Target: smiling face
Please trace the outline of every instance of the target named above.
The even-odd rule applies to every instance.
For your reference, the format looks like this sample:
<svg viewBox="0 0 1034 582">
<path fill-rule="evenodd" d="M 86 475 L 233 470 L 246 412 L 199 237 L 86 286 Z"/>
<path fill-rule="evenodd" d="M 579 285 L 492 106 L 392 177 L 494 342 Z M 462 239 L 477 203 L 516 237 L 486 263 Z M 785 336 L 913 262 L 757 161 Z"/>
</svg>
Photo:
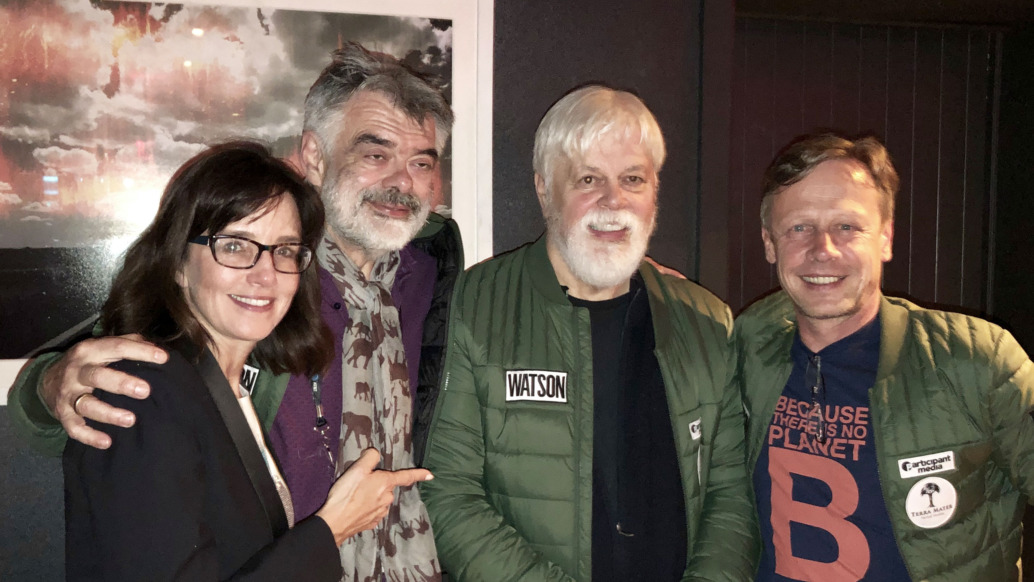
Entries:
<svg viewBox="0 0 1034 582">
<path fill-rule="evenodd" d="M 773 195 L 770 228 L 762 230 L 767 260 L 776 266 L 781 285 L 794 302 L 802 337 L 810 349 L 817 350 L 856 331 L 876 317 L 879 309 L 882 263 L 891 259 L 893 232 L 892 221 L 881 218 L 879 206 L 880 195 L 864 167 L 854 161 L 833 160 L 820 163 L 805 178 Z"/>
<path fill-rule="evenodd" d="M 555 171 L 554 183 L 547 186 L 542 176 L 536 175 L 536 187 L 547 225 L 547 249 L 559 281 L 575 297 L 592 300 L 616 296 L 626 291 L 630 280 L 645 255 L 649 240 L 655 225 L 658 181 L 655 168 L 644 146 L 619 131 L 604 134 L 578 160 L 569 160 Z"/>
<path fill-rule="evenodd" d="M 438 154 L 435 148 L 435 126 L 430 116 L 419 124 L 393 105 L 387 97 L 375 91 L 361 91 L 346 102 L 340 115 L 341 129 L 332 144 L 324 144 L 329 151 L 325 156 L 313 134 L 307 134 L 303 154 L 307 178 L 320 189 L 326 209 L 330 235 L 357 264 L 407 245 L 424 224 L 439 180 Z M 365 256 L 357 261 L 353 251 Z"/>
<path fill-rule="evenodd" d="M 269 252 L 263 252 L 255 266 L 249 269 L 232 269 L 216 263 L 207 245 L 189 244 L 187 259 L 175 279 L 183 289 L 187 304 L 194 316 L 211 337 L 213 351 L 219 358 L 247 356 L 257 342 L 269 335 L 287 312 L 299 285 L 299 275 L 281 273 L 275 270 Z M 229 224 L 217 234 L 238 235 L 266 244 L 301 242 L 301 224 L 297 207 L 291 196 L 279 196 L 272 204 L 241 220 Z"/>
</svg>

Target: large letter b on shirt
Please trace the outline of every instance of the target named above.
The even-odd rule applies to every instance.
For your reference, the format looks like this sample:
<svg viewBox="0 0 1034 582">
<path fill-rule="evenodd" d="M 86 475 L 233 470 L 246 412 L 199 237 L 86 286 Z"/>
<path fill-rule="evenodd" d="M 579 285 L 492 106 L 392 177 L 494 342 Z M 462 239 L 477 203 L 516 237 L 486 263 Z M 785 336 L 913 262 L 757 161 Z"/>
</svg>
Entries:
<svg viewBox="0 0 1034 582">
<path fill-rule="evenodd" d="M 857 510 L 859 499 L 857 484 L 848 469 L 829 458 L 773 447 L 770 451 L 769 473 L 772 481 L 771 516 L 776 573 L 796 581 L 859 580 L 868 570 L 870 559 L 869 545 L 862 531 L 855 525 L 845 519 Z M 832 562 L 822 562 L 793 556 L 790 522 L 796 522 L 824 530 L 834 538 L 838 547 L 838 558 Z M 793 473 L 825 482 L 832 494 L 829 506 L 821 506 L 794 500 Z"/>
</svg>

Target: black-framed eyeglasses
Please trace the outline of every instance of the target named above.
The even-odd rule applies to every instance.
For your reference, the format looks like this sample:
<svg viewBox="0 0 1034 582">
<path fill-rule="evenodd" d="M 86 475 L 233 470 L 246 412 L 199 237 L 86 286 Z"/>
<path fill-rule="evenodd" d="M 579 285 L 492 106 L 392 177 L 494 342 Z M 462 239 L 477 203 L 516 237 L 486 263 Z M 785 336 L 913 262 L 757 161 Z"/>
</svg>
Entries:
<svg viewBox="0 0 1034 582">
<path fill-rule="evenodd" d="M 824 380 L 821 371 L 821 356 L 815 355 L 809 359 L 808 365 L 806 369 L 805 380 L 807 385 L 810 389 L 812 398 L 812 410 L 811 415 L 814 416 L 817 410 L 817 419 L 813 425 L 809 423 L 809 434 L 811 431 L 811 425 L 817 429 L 817 434 L 814 435 L 819 443 L 825 443 L 826 438 L 825 421 L 825 397 Z"/>
<path fill-rule="evenodd" d="M 287 274 L 300 274 L 312 263 L 313 251 L 304 243 L 285 243 L 266 245 L 247 238 L 233 235 L 201 235 L 188 242 L 208 246 L 215 261 L 222 266 L 235 269 L 249 269 L 255 266 L 263 251 L 268 251 L 272 257 L 274 270 Z"/>
</svg>

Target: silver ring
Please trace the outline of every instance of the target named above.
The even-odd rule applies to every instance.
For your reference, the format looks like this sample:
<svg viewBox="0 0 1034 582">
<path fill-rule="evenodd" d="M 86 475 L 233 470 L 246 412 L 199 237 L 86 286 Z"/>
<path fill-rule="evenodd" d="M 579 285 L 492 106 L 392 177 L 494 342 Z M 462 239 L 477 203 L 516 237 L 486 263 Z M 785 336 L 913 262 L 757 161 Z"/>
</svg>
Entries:
<svg viewBox="0 0 1034 582">
<path fill-rule="evenodd" d="M 84 392 L 76 397 L 73 402 L 72 407 L 74 412 L 79 416 L 83 416 L 81 412 L 79 412 L 78 407 L 80 403 L 83 398 L 91 394 L 88 392 Z"/>
</svg>

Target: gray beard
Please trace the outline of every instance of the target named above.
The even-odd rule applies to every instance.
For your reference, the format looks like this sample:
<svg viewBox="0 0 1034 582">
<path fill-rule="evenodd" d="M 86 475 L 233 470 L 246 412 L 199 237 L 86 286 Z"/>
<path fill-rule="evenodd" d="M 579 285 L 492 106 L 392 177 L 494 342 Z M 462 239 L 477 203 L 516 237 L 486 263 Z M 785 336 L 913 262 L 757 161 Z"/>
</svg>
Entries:
<svg viewBox="0 0 1034 582">
<path fill-rule="evenodd" d="M 364 250 L 374 252 L 389 252 L 399 250 L 408 244 L 419 232 L 423 226 L 430 211 L 430 204 L 424 204 L 415 196 L 394 191 L 369 188 L 359 191 L 355 199 L 356 204 L 350 204 L 340 196 L 335 195 L 338 191 L 338 180 L 334 179 L 324 184 L 323 199 L 327 212 L 327 221 L 329 226 L 338 236 Z M 368 201 L 407 205 L 412 212 L 407 220 L 397 220 L 376 215 L 364 204 Z"/>
</svg>

